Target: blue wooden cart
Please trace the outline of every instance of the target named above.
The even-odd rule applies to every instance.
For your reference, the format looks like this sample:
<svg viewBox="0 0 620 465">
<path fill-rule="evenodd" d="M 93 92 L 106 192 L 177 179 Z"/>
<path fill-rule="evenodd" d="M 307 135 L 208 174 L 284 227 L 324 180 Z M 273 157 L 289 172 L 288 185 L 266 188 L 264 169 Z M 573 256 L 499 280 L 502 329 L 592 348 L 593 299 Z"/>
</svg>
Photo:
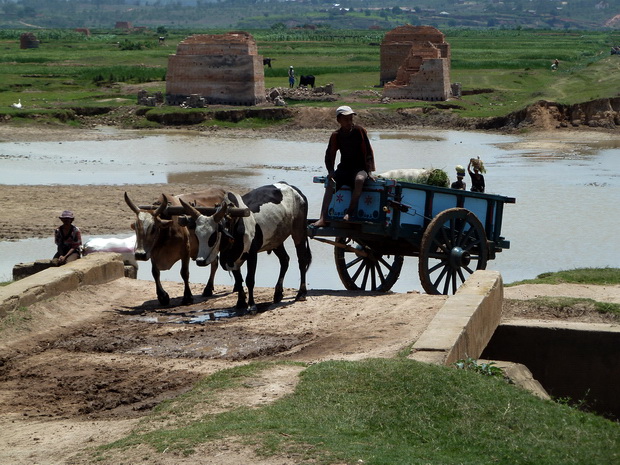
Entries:
<svg viewBox="0 0 620 465">
<path fill-rule="evenodd" d="M 428 294 L 453 294 L 474 270 L 485 269 L 488 261 L 494 259 L 497 253 L 509 248 L 510 244 L 501 234 L 504 204 L 515 202 L 515 198 L 385 179 L 366 183 L 359 201 L 355 219 L 347 222 L 341 220 L 349 204 L 351 192 L 346 186 L 334 194 L 328 213 L 329 226 L 316 228 L 310 225 L 316 220 L 309 220 L 308 235 L 314 239 L 334 245 L 335 262 L 340 278 L 347 290 L 389 291 L 399 277 L 405 256 L 417 256 L 420 280 L 423 288 Z M 326 184 L 326 177 L 314 177 L 314 182 Z"/>
</svg>

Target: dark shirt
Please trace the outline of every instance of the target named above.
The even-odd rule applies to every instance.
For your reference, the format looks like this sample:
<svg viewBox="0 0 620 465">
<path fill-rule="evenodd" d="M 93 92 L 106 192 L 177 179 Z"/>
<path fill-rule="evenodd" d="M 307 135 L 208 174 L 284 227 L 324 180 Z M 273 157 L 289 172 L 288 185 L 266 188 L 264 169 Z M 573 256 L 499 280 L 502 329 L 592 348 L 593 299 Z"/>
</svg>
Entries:
<svg viewBox="0 0 620 465">
<path fill-rule="evenodd" d="M 337 151 L 340 151 L 340 160 L 335 175 L 337 185 L 337 189 L 344 185 L 352 186 L 357 172 L 362 171 L 369 173 L 375 170 L 374 153 L 369 140 L 366 130 L 361 126 L 353 125 L 350 131 L 341 128 L 332 134 L 326 151 L 325 160 L 326 167 L 330 173 L 334 171 Z"/>
<path fill-rule="evenodd" d="M 56 258 L 59 256 L 64 255 L 72 248 L 79 252 L 82 245 L 82 241 L 81 232 L 75 225 L 71 225 L 71 229 L 67 235 L 64 234 L 61 226 L 55 230 L 55 242 L 57 246 L 57 251 Z"/>
<path fill-rule="evenodd" d="M 451 188 L 465 190 L 466 188 L 466 183 L 461 180 L 457 180 L 451 184 Z"/>
<path fill-rule="evenodd" d="M 469 172 L 470 175 L 472 183 L 471 191 L 474 192 L 485 192 L 485 184 L 484 177 L 481 173 L 477 173 Z"/>
</svg>

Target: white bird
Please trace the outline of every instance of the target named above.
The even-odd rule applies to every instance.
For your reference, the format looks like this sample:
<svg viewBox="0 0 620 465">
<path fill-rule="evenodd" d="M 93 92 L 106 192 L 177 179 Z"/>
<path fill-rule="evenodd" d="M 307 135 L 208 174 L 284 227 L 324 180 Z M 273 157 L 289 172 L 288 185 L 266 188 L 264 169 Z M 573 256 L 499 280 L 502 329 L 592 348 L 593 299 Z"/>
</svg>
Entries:
<svg viewBox="0 0 620 465">
<path fill-rule="evenodd" d="M 17 103 L 13 103 L 11 106 L 14 108 L 20 109 L 22 108 L 21 99 L 20 100 L 19 98 Z"/>
</svg>

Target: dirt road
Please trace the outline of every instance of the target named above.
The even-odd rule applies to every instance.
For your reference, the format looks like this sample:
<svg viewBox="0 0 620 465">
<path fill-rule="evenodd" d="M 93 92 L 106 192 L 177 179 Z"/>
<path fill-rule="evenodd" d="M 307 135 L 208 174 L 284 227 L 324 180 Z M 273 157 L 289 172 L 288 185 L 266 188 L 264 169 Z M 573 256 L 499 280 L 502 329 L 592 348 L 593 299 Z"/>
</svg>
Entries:
<svg viewBox="0 0 620 465">
<path fill-rule="evenodd" d="M 0 463 L 13 465 L 50 464 L 124 463 L 237 465 L 241 463 L 280 465 L 296 463 L 288 457 L 258 458 L 252 450 L 233 440 L 204 445 L 191 457 L 161 454 L 142 448 L 111 452 L 104 460 L 92 458 L 92 448 L 126 436 L 154 406 L 189 389 L 196 381 L 217 371 L 253 361 L 298 361 L 310 363 L 332 359 L 356 360 L 371 357 L 392 357 L 418 339 L 447 297 L 412 294 L 365 295 L 346 291 L 312 290 L 306 302 L 294 302 L 295 289 L 286 289 L 284 302 L 270 305 L 273 289 L 258 289 L 259 312 L 256 316 L 229 317 L 236 300 L 230 289 L 218 286 L 214 299 L 200 297 L 201 285 L 193 285 L 195 304 L 180 307 L 183 286 L 179 283 L 164 283 L 173 300 L 170 307 L 162 308 L 156 300 L 153 282 L 125 278 L 103 285 L 86 287 L 34 305 L 26 312 L 19 312 L 6 321 L 0 335 Z M 220 411 L 240 405 L 258 406 L 276 400 L 294 389 L 302 367 L 277 366 L 246 384 L 242 392 L 230 392 L 196 412 Z M 537 314 L 535 307 L 515 305 L 513 300 L 506 318 L 512 315 L 617 323 L 593 314 L 571 315 Z M 551 289 L 524 286 L 506 290 L 511 299 L 546 294 L 569 294 L 572 286 L 556 286 Z M 608 286 L 605 291 L 608 300 L 620 300 L 620 286 Z M 601 291 L 585 285 L 578 290 L 582 294 Z M 216 321 L 209 318 L 210 312 L 216 316 Z"/>
<path fill-rule="evenodd" d="M 261 303 L 258 315 L 226 318 L 236 300 L 230 289 L 218 288 L 216 297 L 208 300 L 198 296 L 192 306 L 180 306 L 182 284 L 166 283 L 173 305 L 162 309 L 156 301 L 153 282 L 123 279 L 104 285 L 84 288 L 32 306 L 27 316 L 2 332 L 0 347 L 0 427 L 3 432 L 0 463 L 20 464 L 47 463 L 89 463 L 87 458 L 73 459 L 76 453 L 125 435 L 138 419 L 163 400 L 186 391 L 199 379 L 218 370 L 257 360 L 289 360 L 312 362 L 330 359 L 353 360 L 370 357 L 391 357 L 417 339 L 446 297 L 411 294 L 363 295 L 341 291 L 311 291 L 306 302 L 293 302 L 295 289 L 287 289 L 285 301 L 277 305 L 269 305 L 273 289 L 259 289 L 256 300 Z M 278 369 L 277 382 L 258 381 L 239 398 L 249 403 L 272 401 L 294 388 L 299 369 Z M 275 464 L 279 461 L 257 461 L 248 450 L 248 460 L 239 462 L 236 454 L 216 462 L 194 461 L 174 461 L 169 463 L 256 463 Z M 219 321 L 209 321 L 207 310 L 218 310 Z M 199 296 L 202 287 L 195 285 L 192 292 Z M 154 459 L 148 463 L 166 463 Z"/>
</svg>

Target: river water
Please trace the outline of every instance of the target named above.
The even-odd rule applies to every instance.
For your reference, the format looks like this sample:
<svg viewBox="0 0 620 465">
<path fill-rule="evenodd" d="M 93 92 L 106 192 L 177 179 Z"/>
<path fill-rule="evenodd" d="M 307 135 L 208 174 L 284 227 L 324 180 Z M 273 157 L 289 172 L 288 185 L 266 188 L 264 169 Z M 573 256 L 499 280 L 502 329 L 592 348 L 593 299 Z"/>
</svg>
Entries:
<svg viewBox="0 0 620 465">
<path fill-rule="evenodd" d="M 559 132 L 550 137 L 509 136 L 476 132 L 411 130 L 371 132 L 370 136 L 376 155 L 377 172 L 400 168 L 442 168 L 452 175 L 456 164 L 466 165 L 469 158 L 479 156 L 485 163 L 487 192 L 517 198 L 516 204 L 506 204 L 502 232 L 512 244 L 486 267 L 500 271 L 505 282 L 531 278 L 543 272 L 583 267 L 620 267 L 620 251 L 616 237 L 620 224 L 620 135 L 601 134 L 600 140 L 590 135 L 585 142 L 574 138 L 568 140 Z M 312 183 L 313 176 L 324 174 L 323 157 L 327 140 L 313 142 L 271 139 L 238 138 L 206 135 L 147 135 L 142 137 L 112 130 L 110 140 L 51 142 L 0 143 L 0 185 L 63 183 L 62 179 L 100 185 L 184 182 L 201 186 L 215 183 L 251 188 L 282 180 L 299 187 L 308 197 L 311 218 L 318 217 L 323 191 L 322 185 Z M 47 257 L 53 248 L 52 237 L 11 242 L 0 241 L 0 281 L 10 279 L 13 264 Z M 314 260 L 308 275 L 310 289 L 343 289 L 335 269 L 332 246 L 311 241 Z M 416 258 L 408 256 L 394 291 L 420 290 Z M 272 286 L 277 276 L 277 259 L 272 255 L 260 254 L 257 281 L 258 286 Z M 299 278 L 296 263 L 292 260 L 285 286 L 297 287 Z M 206 282 L 207 270 L 191 266 L 191 282 Z M 163 279 L 179 281 L 179 264 L 163 275 Z M 217 279 L 218 284 L 232 285 L 232 277 L 220 270 Z M 139 279 L 150 279 L 150 264 L 140 266 Z M 119 209 L 127 208 L 123 200 L 119 198 Z M 294 257 L 293 244 L 288 244 L 289 253 Z M 60 172 L 77 176 L 58 176 Z"/>
</svg>

